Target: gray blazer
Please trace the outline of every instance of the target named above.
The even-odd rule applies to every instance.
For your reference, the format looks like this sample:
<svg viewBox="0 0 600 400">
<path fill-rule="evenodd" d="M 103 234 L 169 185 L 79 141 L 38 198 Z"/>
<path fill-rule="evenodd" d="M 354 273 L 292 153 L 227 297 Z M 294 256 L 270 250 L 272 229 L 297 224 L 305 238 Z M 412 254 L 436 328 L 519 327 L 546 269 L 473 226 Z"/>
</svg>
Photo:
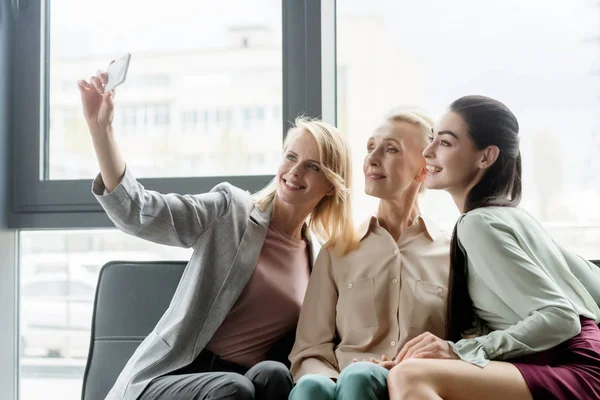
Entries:
<svg viewBox="0 0 600 400">
<path fill-rule="evenodd" d="M 107 195 L 100 175 L 94 180 L 92 191 L 114 224 L 126 233 L 161 244 L 190 248 L 194 250 L 169 307 L 154 329 L 139 346 L 117 379 L 115 384 L 107 396 L 106 400 L 136 400 L 152 380 L 190 364 L 204 348 L 226 317 L 252 275 L 265 239 L 271 216 L 271 207 L 264 211 L 255 206 L 249 193 L 226 183 L 219 184 L 208 193 L 196 195 L 161 194 L 144 188 L 127 169 L 120 185 L 111 193 Z M 314 258 L 309 247 L 311 264 Z"/>
</svg>

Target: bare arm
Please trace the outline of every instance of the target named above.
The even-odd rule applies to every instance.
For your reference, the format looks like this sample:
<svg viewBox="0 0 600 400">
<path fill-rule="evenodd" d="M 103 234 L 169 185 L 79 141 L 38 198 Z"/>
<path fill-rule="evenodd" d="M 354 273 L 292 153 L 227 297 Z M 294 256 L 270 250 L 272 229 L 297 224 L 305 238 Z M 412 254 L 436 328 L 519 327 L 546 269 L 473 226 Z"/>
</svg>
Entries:
<svg viewBox="0 0 600 400">
<path fill-rule="evenodd" d="M 102 178 L 108 192 L 112 192 L 120 183 L 125 171 L 126 166 L 115 139 L 112 124 L 114 113 L 114 91 L 104 92 L 104 85 L 107 81 L 107 73 L 100 70 L 96 76 L 91 77 L 90 82 L 83 80 L 78 81 L 78 86 L 80 91 L 84 114 L 88 126 L 90 131 L 94 148 L 98 162 Z"/>
<path fill-rule="evenodd" d="M 219 185 L 208 193 L 193 195 L 163 194 L 150 190 L 146 190 L 134 177 L 130 169 L 126 170 L 126 166 L 117 144 L 112 125 L 114 110 L 114 92 L 104 92 L 104 85 L 107 81 L 107 74 L 100 70 L 97 75 L 92 77 L 89 82 L 82 80 L 78 81 L 85 119 L 88 125 L 100 169 L 100 178 L 93 181 L 93 193 L 115 225 L 124 232 L 148 240 L 162 244 L 185 247 L 192 247 L 202 233 L 209 228 L 230 209 L 232 188 L 227 185 Z"/>
</svg>

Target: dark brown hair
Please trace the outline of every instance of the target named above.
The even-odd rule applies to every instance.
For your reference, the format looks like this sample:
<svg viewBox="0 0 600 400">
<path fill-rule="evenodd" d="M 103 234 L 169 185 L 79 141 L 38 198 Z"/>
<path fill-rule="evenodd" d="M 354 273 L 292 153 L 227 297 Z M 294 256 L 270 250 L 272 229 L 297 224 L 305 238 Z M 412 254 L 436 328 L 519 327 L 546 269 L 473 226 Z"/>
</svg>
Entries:
<svg viewBox="0 0 600 400">
<path fill-rule="evenodd" d="M 488 169 L 480 181 L 470 191 L 467 195 L 463 212 L 468 212 L 480 207 L 493 206 L 515 207 L 519 204 L 522 192 L 521 179 L 521 157 L 519 147 L 519 126 L 516 117 L 503 103 L 485 96 L 466 96 L 458 99 L 450 105 L 449 110 L 461 116 L 468 127 L 468 133 L 477 149 L 483 149 L 489 146 L 496 146 L 500 149 L 498 158 Z M 450 275 L 448 300 L 446 312 L 446 340 L 459 341 L 462 333 L 472 328 L 475 318 L 472 300 L 468 291 L 468 273 L 466 256 L 458 245 L 457 226 L 455 226 L 451 241 L 450 264 L 451 268 Z"/>
</svg>

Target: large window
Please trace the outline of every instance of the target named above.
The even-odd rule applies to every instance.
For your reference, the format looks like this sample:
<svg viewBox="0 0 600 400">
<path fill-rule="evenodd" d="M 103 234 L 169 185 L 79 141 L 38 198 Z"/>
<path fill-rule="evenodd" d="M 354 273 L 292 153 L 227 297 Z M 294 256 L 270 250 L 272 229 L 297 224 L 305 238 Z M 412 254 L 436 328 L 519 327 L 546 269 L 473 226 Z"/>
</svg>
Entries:
<svg viewBox="0 0 600 400">
<path fill-rule="evenodd" d="M 242 1 L 176 0 L 164 8 L 141 0 L 106 0 L 101 5 L 102 10 L 119 10 L 114 12 L 99 12 L 97 3 L 62 1 L 49 2 L 48 32 L 50 41 L 48 72 L 49 84 L 48 99 L 49 129 L 41 131 L 48 134 L 49 151 L 47 163 L 49 179 L 88 179 L 97 172 L 97 165 L 83 116 L 76 81 L 89 78 L 99 69 L 106 68 L 109 61 L 127 52 L 133 54 L 127 80 L 118 91 L 114 125 L 117 138 L 128 164 L 138 177 L 166 177 L 256 175 L 272 174 L 276 169 L 281 143 L 282 113 L 265 113 L 265 109 L 282 108 L 282 2 L 277 0 Z M 86 16 L 94 15 L 93 24 Z"/>
<path fill-rule="evenodd" d="M 66 400 L 79 398 L 88 345 L 93 295 L 100 266 L 113 259 L 154 260 L 187 259 L 190 251 L 154 245 L 116 232 L 90 193 L 90 183 L 98 168 L 82 115 L 76 80 L 88 77 L 125 52 L 133 53 L 127 81 L 118 91 L 114 126 L 125 160 L 146 187 L 164 192 L 202 192 L 224 179 L 247 190 L 258 190 L 275 172 L 285 129 L 298 113 L 316 117 L 337 107 L 337 125 L 348 135 L 353 151 L 355 177 L 353 197 L 357 223 L 373 211 L 377 200 L 363 195 L 362 165 L 366 140 L 386 110 L 399 104 L 418 104 L 438 118 L 452 100 L 472 92 L 496 97 L 511 107 L 520 120 L 524 166 L 524 207 L 537 217 L 557 240 L 587 258 L 600 258 L 597 243 L 600 232 L 600 180 L 598 176 L 600 78 L 599 5 L 588 0 L 482 2 L 473 0 L 441 1 L 338 0 L 334 19 L 333 0 L 272 0 L 176 1 L 161 5 L 150 2 L 109 0 L 100 6 L 87 2 L 30 0 L 14 25 L 14 42 L 10 49 L 14 75 L 10 135 L 14 147 L 11 228 L 33 228 L 18 232 L 19 288 L 17 317 L 13 307 L 0 308 L 7 329 L 0 327 L 0 343 L 18 342 L 19 362 L 0 355 L 0 383 L 12 382 L 15 365 L 19 368 L 20 400 L 44 399 L 57 395 Z M 459 215 L 447 194 L 432 190 L 424 198 L 423 209 L 449 230 Z M 0 298 L 6 292 L 17 264 L 0 258 Z M 337 60 L 335 81 L 329 65 L 332 47 L 322 47 L 322 41 L 331 39 L 335 22 L 337 26 Z M 337 105 L 329 91 L 337 82 Z"/>
<path fill-rule="evenodd" d="M 377 200 L 364 198 L 362 168 L 366 140 L 386 110 L 399 104 L 416 104 L 425 108 L 438 119 L 451 101 L 465 94 L 481 94 L 494 97 L 506 103 L 519 118 L 524 175 L 523 207 L 540 220 L 558 241 L 588 258 L 599 258 L 598 241 L 600 234 L 600 180 L 597 173 L 600 168 L 598 163 L 600 115 L 600 78 L 597 73 L 600 60 L 600 5 L 586 0 L 563 1 L 547 0 L 484 2 L 471 0 L 414 2 L 398 1 L 365 1 L 346 0 L 337 2 L 337 65 L 338 125 L 350 138 L 354 156 L 355 180 L 355 209 L 360 210 L 359 220 L 372 209 Z M 449 230 L 459 215 L 446 193 L 431 191 L 424 200 L 424 210 Z"/>
<path fill-rule="evenodd" d="M 280 157 L 282 138 L 297 114 L 321 115 L 321 10 L 324 3 L 333 1 L 313 0 L 201 1 L 177 0 L 164 7 L 135 0 L 124 3 L 113 0 L 102 3 L 102 10 L 88 2 L 32 0 L 13 4 L 19 8 L 17 23 L 10 27 L 13 43 L 8 49 L 12 76 L 10 134 L 14 151 L 10 226 L 16 228 L 80 228 L 109 226 L 109 222 L 90 193 L 90 180 L 99 170 L 83 117 L 76 80 L 86 79 L 126 52 L 133 55 L 125 84 L 117 90 L 114 126 L 118 143 L 129 167 L 145 186 L 163 192 L 205 192 L 223 180 L 247 190 L 257 191 L 271 180 Z"/>
<path fill-rule="evenodd" d="M 117 90 L 114 126 L 118 142 L 129 167 L 147 188 L 163 192 L 196 193 L 207 191 L 222 180 L 254 192 L 270 180 L 280 160 L 282 137 L 296 116 L 302 114 L 315 117 L 321 115 L 321 51 L 320 46 L 321 0 L 192 1 L 179 0 L 163 5 L 150 2 L 109 0 L 101 5 L 84 2 L 29 0 L 10 29 L 14 43 L 9 49 L 12 71 L 11 119 L 9 133 L 14 154 L 9 154 L 12 164 L 10 228 L 25 230 L 9 231 L 8 237 L 18 237 L 19 246 L 0 242 L 0 249 L 16 254 L 18 262 L 0 257 L 0 297 L 11 300 L 0 308 L 4 323 L 0 331 L 0 343 L 15 343 L 15 355 L 0 357 L 0 381 L 3 399 L 35 400 L 58 396 L 66 400 L 80 398 L 83 372 L 88 351 L 94 292 L 100 267 L 109 260 L 187 260 L 191 252 L 143 242 L 109 228 L 113 226 L 90 193 L 91 180 L 99 170 L 83 117 L 76 80 L 88 78 L 126 52 L 133 54 L 126 83 Z M 0 13 L 11 23 L 10 4 L 5 2 Z M 14 386 L 17 369 L 19 394 Z M 18 288 L 10 285 L 18 277 Z"/>
<path fill-rule="evenodd" d="M 88 230 L 84 231 L 28 231 L 20 233 L 20 292 L 19 350 L 20 360 L 20 400 L 40 400 L 48 398 L 49 393 L 60 394 L 60 399 L 73 400 L 81 397 L 82 379 L 89 347 L 94 297 L 98 275 L 102 265 L 111 260 L 188 260 L 192 250 L 157 245 L 114 230 Z"/>
</svg>

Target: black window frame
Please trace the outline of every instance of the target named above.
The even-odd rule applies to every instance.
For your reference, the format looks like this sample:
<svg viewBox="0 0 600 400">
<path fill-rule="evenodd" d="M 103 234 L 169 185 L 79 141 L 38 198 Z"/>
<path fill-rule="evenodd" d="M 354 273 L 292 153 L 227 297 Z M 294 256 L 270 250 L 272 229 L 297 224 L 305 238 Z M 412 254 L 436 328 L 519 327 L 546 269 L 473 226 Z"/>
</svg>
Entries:
<svg viewBox="0 0 600 400">
<path fill-rule="evenodd" d="M 48 137 L 47 130 L 49 115 L 48 111 L 49 25 L 49 1 L 39 0 L 30 0 L 26 9 L 21 9 L 17 20 L 12 27 L 13 38 L 11 49 L 11 109 L 8 133 L 12 158 L 8 218 L 8 227 L 13 229 L 96 228 L 113 226 L 90 192 L 92 178 L 77 180 L 48 180 Z M 327 74 L 323 75 L 321 34 L 322 8 L 328 10 L 327 17 L 335 16 L 335 0 L 282 0 L 282 50 L 283 58 L 282 139 L 295 117 L 302 114 L 313 117 L 322 117 L 322 98 L 331 101 L 331 89 L 325 98 L 322 92 L 322 77 L 335 77 L 335 63 L 326 62 Z M 272 175 L 243 176 L 149 178 L 138 179 L 146 187 L 160 192 L 195 193 L 206 192 L 220 182 L 227 181 L 248 191 L 257 191 L 272 179 Z M 327 49 L 335 48 L 335 43 L 330 43 Z"/>
</svg>

